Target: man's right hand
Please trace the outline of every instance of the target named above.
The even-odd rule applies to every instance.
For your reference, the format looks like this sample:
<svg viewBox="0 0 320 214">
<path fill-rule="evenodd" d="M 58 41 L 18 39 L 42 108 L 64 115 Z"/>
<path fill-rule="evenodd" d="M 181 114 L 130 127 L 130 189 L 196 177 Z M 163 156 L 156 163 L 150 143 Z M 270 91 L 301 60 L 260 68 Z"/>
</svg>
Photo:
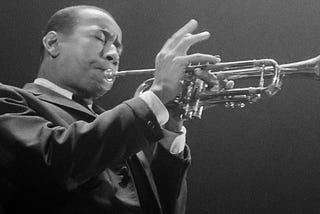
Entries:
<svg viewBox="0 0 320 214">
<path fill-rule="evenodd" d="M 155 79 L 150 89 L 151 91 L 155 93 L 164 104 L 174 99 L 178 94 L 180 90 L 181 85 L 181 81 L 184 76 L 184 71 L 186 67 L 190 64 L 197 63 L 215 63 L 220 62 L 220 58 L 211 55 L 198 53 L 187 55 L 187 52 L 191 46 L 210 37 L 210 33 L 205 31 L 197 34 L 191 34 L 197 28 L 198 24 L 196 20 L 191 20 L 169 38 L 162 48 L 158 54 L 156 58 L 155 65 L 156 70 L 154 74 Z"/>
</svg>

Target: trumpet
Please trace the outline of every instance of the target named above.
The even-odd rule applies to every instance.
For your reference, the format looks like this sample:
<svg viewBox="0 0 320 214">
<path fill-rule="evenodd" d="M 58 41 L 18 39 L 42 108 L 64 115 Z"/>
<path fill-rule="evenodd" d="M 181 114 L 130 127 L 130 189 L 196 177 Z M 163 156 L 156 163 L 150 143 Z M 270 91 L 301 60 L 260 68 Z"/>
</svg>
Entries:
<svg viewBox="0 0 320 214">
<path fill-rule="evenodd" d="M 270 97 L 276 94 L 281 88 L 284 78 L 299 78 L 315 80 L 320 80 L 320 54 L 319 56 L 306 60 L 292 63 L 279 65 L 275 60 L 271 59 L 248 60 L 242 61 L 226 62 L 214 64 L 208 64 L 190 65 L 185 68 L 185 74 L 182 83 L 182 88 L 179 94 L 173 102 L 177 105 L 180 110 L 180 117 L 185 120 L 196 118 L 200 119 L 204 109 L 212 107 L 221 104 L 231 108 L 238 107 L 245 107 L 245 105 L 253 103 L 260 99 L 263 95 Z M 196 70 L 201 70 L 206 71 L 216 76 L 228 80 L 234 81 L 237 86 L 231 89 L 226 89 L 220 86 L 211 87 L 203 80 L 196 75 Z M 117 77 L 136 75 L 154 74 L 155 69 L 142 69 L 138 70 L 129 70 L 117 72 L 110 70 L 105 71 L 106 79 L 113 80 Z M 135 95 L 139 95 L 151 87 L 154 77 L 144 81 L 137 89 Z M 241 86 L 245 83 L 254 79 L 256 83 L 249 82 L 248 86 Z"/>
</svg>

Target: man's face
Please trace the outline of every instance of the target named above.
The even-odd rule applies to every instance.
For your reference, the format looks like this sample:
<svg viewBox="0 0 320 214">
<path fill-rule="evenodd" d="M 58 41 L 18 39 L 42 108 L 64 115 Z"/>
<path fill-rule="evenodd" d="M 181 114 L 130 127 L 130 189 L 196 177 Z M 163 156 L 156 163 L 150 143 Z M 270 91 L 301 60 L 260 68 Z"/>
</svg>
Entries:
<svg viewBox="0 0 320 214">
<path fill-rule="evenodd" d="M 118 70 L 119 58 L 122 46 L 121 44 L 122 36 L 121 30 L 112 17 L 101 11 L 93 9 L 83 9 L 79 11 L 79 18 L 73 30 L 70 34 L 61 34 L 60 51 L 58 58 L 59 70 L 58 75 L 62 75 L 59 79 L 59 84 L 63 87 L 88 98 L 96 98 L 102 95 L 112 88 L 113 82 L 107 79 L 104 73 L 107 69 Z"/>
</svg>

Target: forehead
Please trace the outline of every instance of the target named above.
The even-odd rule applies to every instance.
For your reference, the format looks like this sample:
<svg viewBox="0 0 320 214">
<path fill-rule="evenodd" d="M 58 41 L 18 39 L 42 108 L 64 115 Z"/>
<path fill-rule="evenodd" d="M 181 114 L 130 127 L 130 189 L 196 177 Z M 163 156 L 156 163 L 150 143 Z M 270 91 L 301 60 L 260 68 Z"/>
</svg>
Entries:
<svg viewBox="0 0 320 214">
<path fill-rule="evenodd" d="M 77 18 L 77 22 L 76 26 L 87 27 L 85 28 L 92 29 L 102 29 L 107 31 L 117 36 L 119 41 L 121 42 L 122 38 L 122 33 L 120 28 L 114 19 L 108 14 L 102 11 L 96 9 L 86 8 L 87 9 L 82 9 L 78 11 L 77 12 L 78 17 Z"/>
</svg>

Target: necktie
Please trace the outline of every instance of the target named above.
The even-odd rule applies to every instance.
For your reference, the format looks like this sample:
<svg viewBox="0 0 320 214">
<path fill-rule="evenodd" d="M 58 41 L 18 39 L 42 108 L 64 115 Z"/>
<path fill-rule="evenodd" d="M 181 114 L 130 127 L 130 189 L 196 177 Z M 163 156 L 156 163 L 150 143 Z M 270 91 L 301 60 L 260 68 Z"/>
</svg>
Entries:
<svg viewBox="0 0 320 214">
<path fill-rule="evenodd" d="M 84 99 L 82 97 L 78 96 L 75 94 L 72 95 L 72 100 L 73 100 L 86 108 L 93 113 L 95 114 L 97 114 L 93 111 L 94 110 L 89 107 L 90 103 L 89 103 Z"/>
</svg>

